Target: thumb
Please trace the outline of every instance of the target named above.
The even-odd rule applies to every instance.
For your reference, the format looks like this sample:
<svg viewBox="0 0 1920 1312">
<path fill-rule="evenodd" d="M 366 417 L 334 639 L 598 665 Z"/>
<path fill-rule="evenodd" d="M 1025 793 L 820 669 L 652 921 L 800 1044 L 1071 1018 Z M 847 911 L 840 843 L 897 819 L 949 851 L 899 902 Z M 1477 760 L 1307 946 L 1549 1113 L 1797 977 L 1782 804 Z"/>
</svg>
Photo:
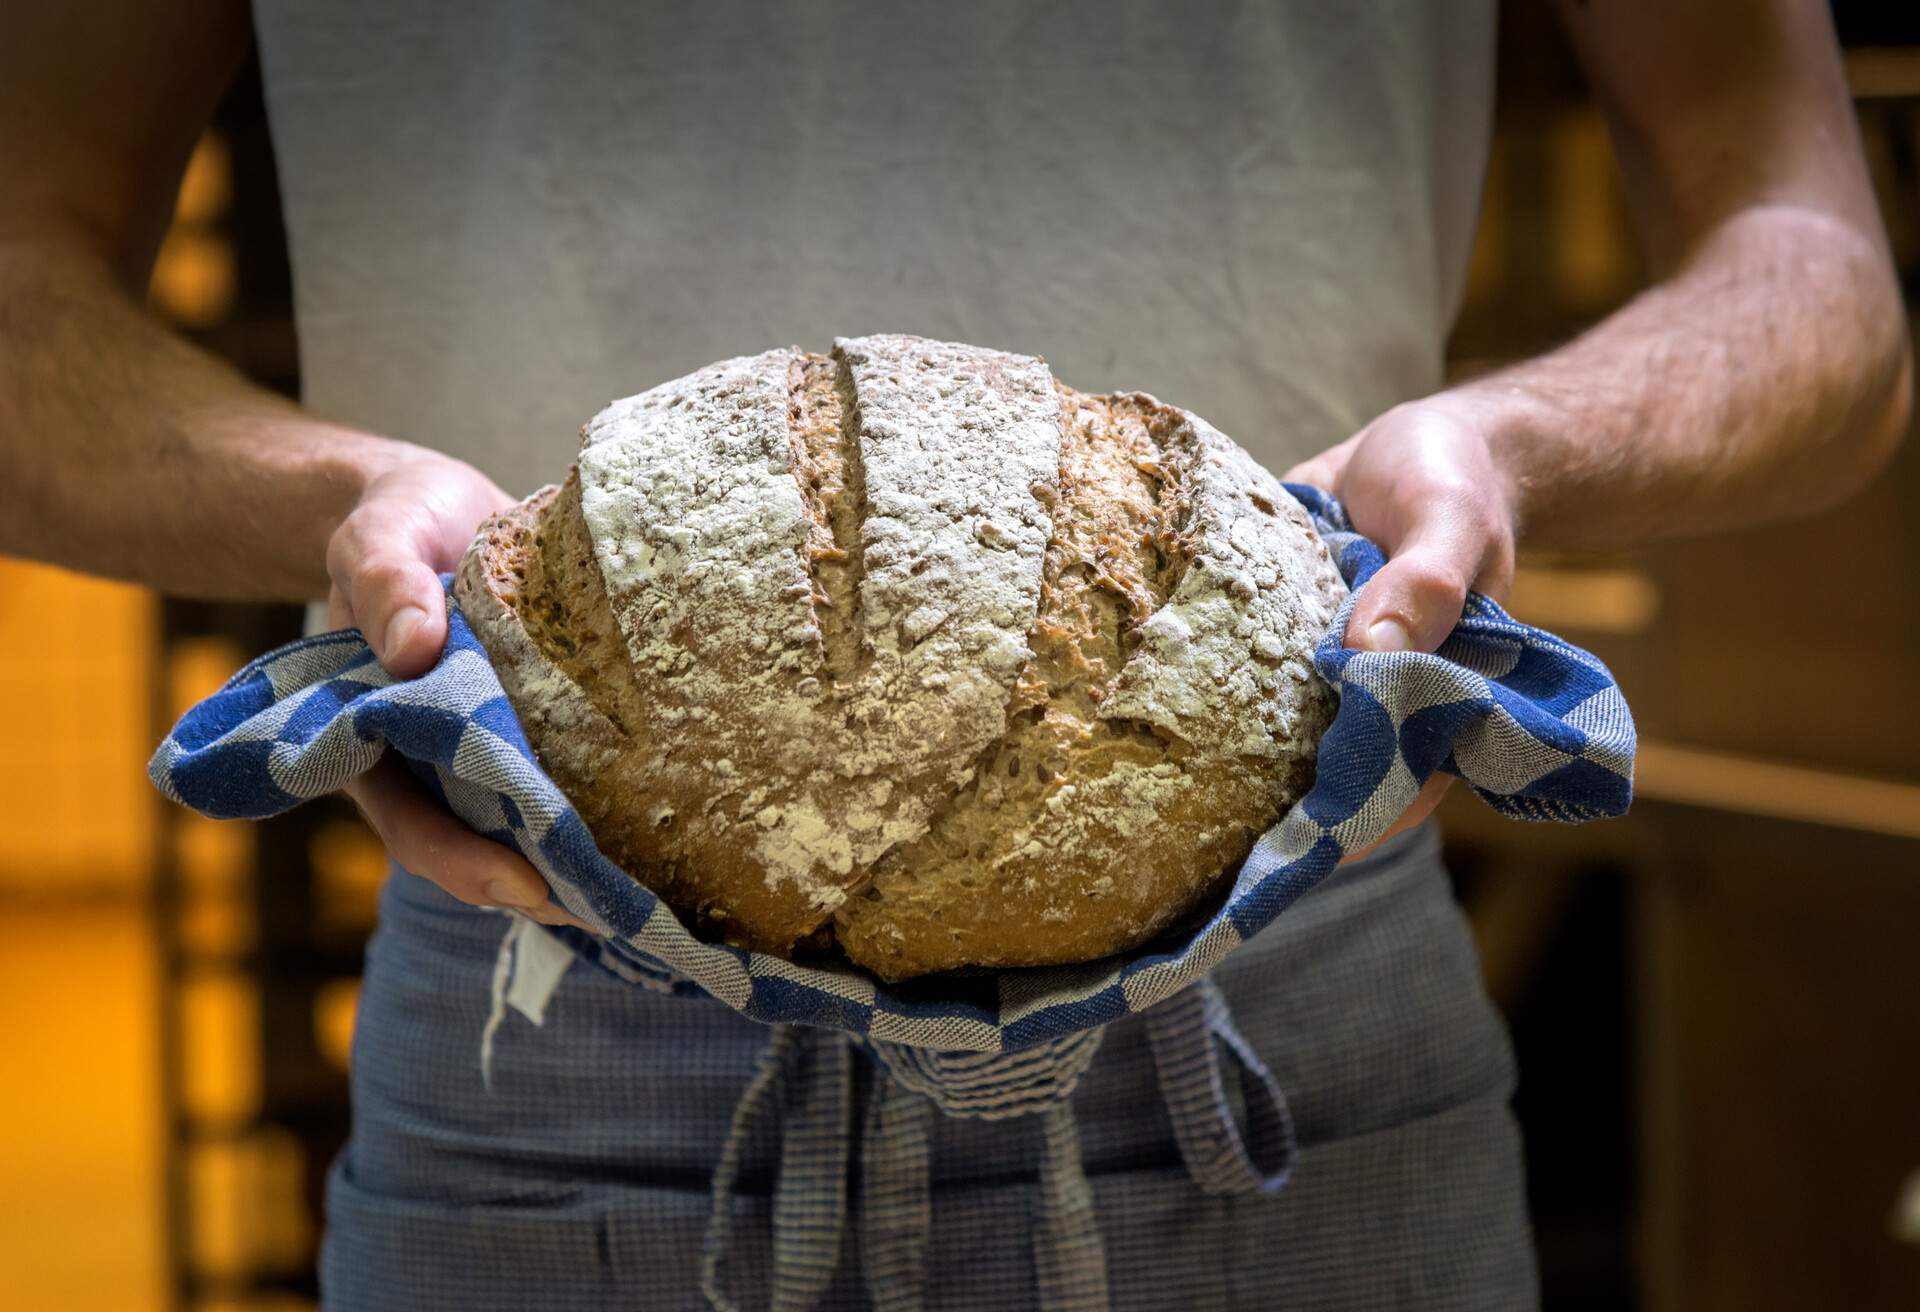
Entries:
<svg viewBox="0 0 1920 1312">
<path fill-rule="evenodd" d="M 1479 567 L 1479 546 L 1437 538 L 1414 539 L 1390 559 L 1360 590 L 1344 639 L 1349 648 L 1378 651 L 1435 651 L 1460 620 L 1468 588 Z"/>
<path fill-rule="evenodd" d="M 416 559 L 374 565 L 362 573 L 360 593 L 368 598 L 365 603 L 355 602 L 356 619 L 383 666 L 396 676 L 411 677 L 424 673 L 437 661 L 446 641 L 445 595 L 435 572 L 423 562 Z"/>
<path fill-rule="evenodd" d="M 328 552 L 328 564 L 334 592 L 354 625 L 358 626 L 383 666 L 398 677 L 414 677 L 431 667 L 445 644 L 446 634 L 445 596 L 436 572 L 415 547 L 407 527 L 380 513 L 378 504 L 369 504 L 354 512 L 336 532 Z"/>
</svg>

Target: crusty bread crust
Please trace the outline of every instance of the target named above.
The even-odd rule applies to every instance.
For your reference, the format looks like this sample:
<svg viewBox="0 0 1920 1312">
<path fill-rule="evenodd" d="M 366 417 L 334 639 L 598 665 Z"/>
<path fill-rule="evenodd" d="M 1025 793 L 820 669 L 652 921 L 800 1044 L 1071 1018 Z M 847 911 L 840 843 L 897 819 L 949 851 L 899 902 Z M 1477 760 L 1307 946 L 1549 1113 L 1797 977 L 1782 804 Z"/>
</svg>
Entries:
<svg viewBox="0 0 1920 1312">
<path fill-rule="evenodd" d="M 1040 360 L 904 336 L 841 339 L 830 358 L 788 349 L 726 362 L 611 406 L 587 426 L 580 462 L 566 479 L 482 526 L 455 589 L 547 769 L 574 801 L 603 851 L 701 929 L 743 946 L 783 953 L 833 937 L 851 959 L 890 980 L 960 965 L 1031 965 L 1089 959 L 1140 943 L 1204 900 L 1311 781 L 1313 753 L 1334 706 L 1310 659 L 1345 590 L 1307 516 L 1270 475 L 1204 421 L 1143 394 L 1086 396 L 1056 385 Z"/>
</svg>

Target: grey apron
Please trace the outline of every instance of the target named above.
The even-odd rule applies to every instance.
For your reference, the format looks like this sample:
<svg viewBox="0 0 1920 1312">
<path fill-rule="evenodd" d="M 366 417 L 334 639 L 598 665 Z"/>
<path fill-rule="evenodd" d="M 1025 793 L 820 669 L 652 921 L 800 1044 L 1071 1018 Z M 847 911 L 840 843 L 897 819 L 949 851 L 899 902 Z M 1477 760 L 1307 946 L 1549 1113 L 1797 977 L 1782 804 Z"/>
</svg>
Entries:
<svg viewBox="0 0 1920 1312">
<path fill-rule="evenodd" d="M 455 6 L 255 1 L 255 15 L 289 232 L 306 401 L 324 414 L 469 459 L 518 496 L 563 473 L 580 421 L 606 401 L 727 356 L 847 333 L 907 331 L 1044 355 L 1063 380 L 1087 390 L 1143 388 L 1202 413 L 1277 472 L 1442 381 L 1443 343 L 1465 280 L 1491 110 L 1492 4 L 984 0 L 976 4 L 586 3 L 486 0 Z M 354 1137 L 331 1177 L 326 1297 L 335 1308 L 696 1308 L 714 1167 L 734 1166 L 727 1287 L 745 1307 L 767 1303 L 782 1116 L 733 1118 L 755 1079 L 784 1069 L 769 1032 L 713 1004 L 666 996 L 576 965 L 563 976 L 538 1025 L 509 1007 L 492 1027 L 487 1080 L 475 1053 L 489 1026 L 503 924 L 402 873 L 387 889 L 356 1031 Z M 1218 1193 L 1189 1177 L 1193 1145 L 1218 1130 L 1216 1103 L 1136 1018 L 1112 1025 L 1073 1100 L 1086 1197 L 1099 1215 L 1109 1296 L 1116 1307 L 1508 1307 L 1533 1298 L 1508 1053 L 1428 832 L 1338 874 L 1227 961 L 1216 976 L 1246 1042 L 1286 1089 L 1301 1156 L 1277 1193 Z M 1050 1245 L 1028 1233 L 1048 1156 L 1047 1118 L 928 1122 L 929 1241 L 917 1256 L 889 1220 L 898 1181 L 864 1171 L 863 1146 L 912 1135 L 913 1103 L 877 1107 L 865 1059 L 848 1053 L 845 1078 L 792 1085 L 845 1091 L 847 1124 L 881 1129 L 846 1143 L 841 1241 L 819 1306 L 864 1307 L 891 1262 L 923 1267 L 928 1308 L 1012 1309 L 1034 1304 Z"/>
<path fill-rule="evenodd" d="M 564 971 L 537 1025 L 511 1007 L 494 1021 L 484 1079 L 479 1046 L 489 1027 L 503 917 L 463 906 L 418 877 L 395 872 L 369 953 L 353 1056 L 354 1131 L 330 1178 L 322 1291 L 329 1309 L 702 1308 L 700 1260 L 716 1163 L 735 1160 L 727 1290 L 745 1308 L 771 1305 L 773 1200 L 783 1137 L 774 1117 L 734 1134 L 736 1109 L 761 1071 L 772 1032 L 704 999 L 668 996 L 579 963 Z M 1514 1075 L 1504 1031 L 1479 986 L 1476 961 L 1428 825 L 1340 871 L 1214 972 L 1246 1043 L 1285 1088 L 1300 1155 L 1289 1180 L 1274 1193 L 1219 1194 L 1194 1181 L 1180 1138 L 1214 1132 L 1214 1099 L 1154 1046 L 1149 1016 L 1112 1024 L 1072 1100 L 1086 1184 L 1105 1244 L 1107 1286 L 1113 1308 L 1514 1308 L 1536 1303 L 1517 1134 L 1507 1106 Z M 845 1083 L 854 1133 L 846 1144 L 844 1234 L 816 1307 L 887 1309 L 896 1207 L 861 1158 L 891 1117 L 926 1115 L 931 1236 L 922 1255 L 926 1309 L 1038 1308 L 1047 1272 L 1035 1268 L 1048 1117 L 965 1121 L 885 1102 L 901 1095 L 852 1051 Z M 1252 1110 L 1229 1080 L 1230 1113 L 1243 1124 Z"/>
</svg>

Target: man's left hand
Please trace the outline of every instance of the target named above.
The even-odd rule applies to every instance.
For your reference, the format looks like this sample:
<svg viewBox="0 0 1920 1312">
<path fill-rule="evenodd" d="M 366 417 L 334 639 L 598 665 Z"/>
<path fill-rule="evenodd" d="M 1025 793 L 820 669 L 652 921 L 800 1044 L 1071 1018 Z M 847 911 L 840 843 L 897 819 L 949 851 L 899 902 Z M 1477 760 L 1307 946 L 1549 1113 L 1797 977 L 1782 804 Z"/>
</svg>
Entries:
<svg viewBox="0 0 1920 1312">
<path fill-rule="evenodd" d="M 1469 589 L 1504 601 L 1513 580 L 1516 527 L 1514 480 L 1497 465 L 1487 436 L 1495 417 L 1491 399 L 1455 391 L 1399 405 L 1352 437 L 1286 472 L 1285 481 L 1311 484 L 1333 493 L 1344 505 L 1356 529 L 1383 549 L 1389 560 L 1359 592 L 1344 639 L 1347 647 L 1375 651 L 1435 651 L 1459 621 Z M 1438 805 L 1452 777 L 1436 773 L 1413 803 L 1377 842 L 1348 856 L 1350 861 L 1425 819 Z"/>
</svg>

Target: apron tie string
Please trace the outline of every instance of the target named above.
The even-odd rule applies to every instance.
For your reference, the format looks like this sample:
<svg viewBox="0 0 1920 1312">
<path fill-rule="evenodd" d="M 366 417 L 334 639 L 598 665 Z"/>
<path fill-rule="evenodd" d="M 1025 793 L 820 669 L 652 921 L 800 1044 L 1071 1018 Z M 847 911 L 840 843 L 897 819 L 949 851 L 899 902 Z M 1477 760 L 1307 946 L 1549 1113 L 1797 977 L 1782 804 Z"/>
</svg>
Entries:
<svg viewBox="0 0 1920 1312">
<path fill-rule="evenodd" d="M 739 1306 L 726 1288 L 726 1271 L 733 1247 L 735 1186 L 746 1146 L 762 1117 L 777 1113 L 783 1121 L 781 1156 L 772 1207 L 773 1263 L 771 1306 L 774 1312 L 808 1312 L 835 1275 L 845 1218 L 852 1094 L 850 1042 L 844 1034 L 777 1024 L 754 1077 L 738 1104 L 714 1174 L 712 1207 L 702 1252 L 701 1289 L 716 1312 L 738 1312 Z"/>
<path fill-rule="evenodd" d="M 734 1244 L 734 1194 L 746 1146 L 760 1122 L 772 1116 L 781 1122 L 781 1156 L 772 1207 L 771 1312 L 808 1312 L 830 1285 L 838 1264 L 846 1215 L 853 1096 L 851 1039 L 840 1033 L 778 1024 L 736 1111 L 713 1178 L 713 1205 L 702 1253 L 701 1288 L 716 1312 L 740 1312 L 725 1279 Z M 1158 1080 L 1186 1170 L 1199 1188 L 1214 1195 L 1270 1193 L 1284 1186 L 1298 1153 L 1284 1091 L 1235 1026 L 1219 991 L 1205 979 L 1143 1013 Z M 1110 1305 L 1104 1248 L 1070 1099 L 1072 1079 L 1047 1078 L 1035 1052 L 1001 1054 L 1015 1073 L 1013 1093 L 1003 1102 L 990 1096 L 987 1053 L 961 1057 L 961 1114 L 1028 1119 L 1040 1129 L 1042 1151 L 1032 1219 L 1033 1254 L 1040 1305 L 1048 1312 L 1104 1312 Z M 931 1221 L 930 1134 L 939 1092 L 926 1059 L 909 1062 L 882 1050 L 861 1133 L 861 1243 L 867 1288 L 877 1312 L 923 1312 Z M 1229 1100 L 1222 1054 L 1237 1063 L 1246 1118 L 1242 1127 Z M 1091 1043 L 1066 1044 L 1059 1055 L 1076 1078 L 1091 1057 Z"/>
<path fill-rule="evenodd" d="M 1041 1113 L 1044 1148 L 1040 1172 L 1040 1187 L 1033 1224 L 1033 1251 L 1041 1306 L 1048 1312 L 1107 1312 L 1109 1305 L 1104 1246 L 1097 1219 L 1092 1188 L 1084 1173 L 1076 1124 L 1070 1102 L 1062 1101 Z"/>
<path fill-rule="evenodd" d="M 932 1102 L 890 1077 L 878 1063 L 862 1141 L 861 1240 L 868 1293 L 876 1312 L 923 1312 L 927 1249 L 931 1225 L 929 1170 Z"/>
<path fill-rule="evenodd" d="M 1226 1003 L 1210 977 L 1205 977 L 1143 1013 L 1161 1090 L 1189 1176 L 1204 1191 L 1217 1195 L 1275 1192 L 1284 1185 L 1298 1157 L 1294 1127 L 1283 1089 L 1234 1025 Z M 1221 1060 L 1222 1047 L 1239 1062 L 1247 1125 L 1244 1136 L 1229 1104 Z"/>
</svg>

